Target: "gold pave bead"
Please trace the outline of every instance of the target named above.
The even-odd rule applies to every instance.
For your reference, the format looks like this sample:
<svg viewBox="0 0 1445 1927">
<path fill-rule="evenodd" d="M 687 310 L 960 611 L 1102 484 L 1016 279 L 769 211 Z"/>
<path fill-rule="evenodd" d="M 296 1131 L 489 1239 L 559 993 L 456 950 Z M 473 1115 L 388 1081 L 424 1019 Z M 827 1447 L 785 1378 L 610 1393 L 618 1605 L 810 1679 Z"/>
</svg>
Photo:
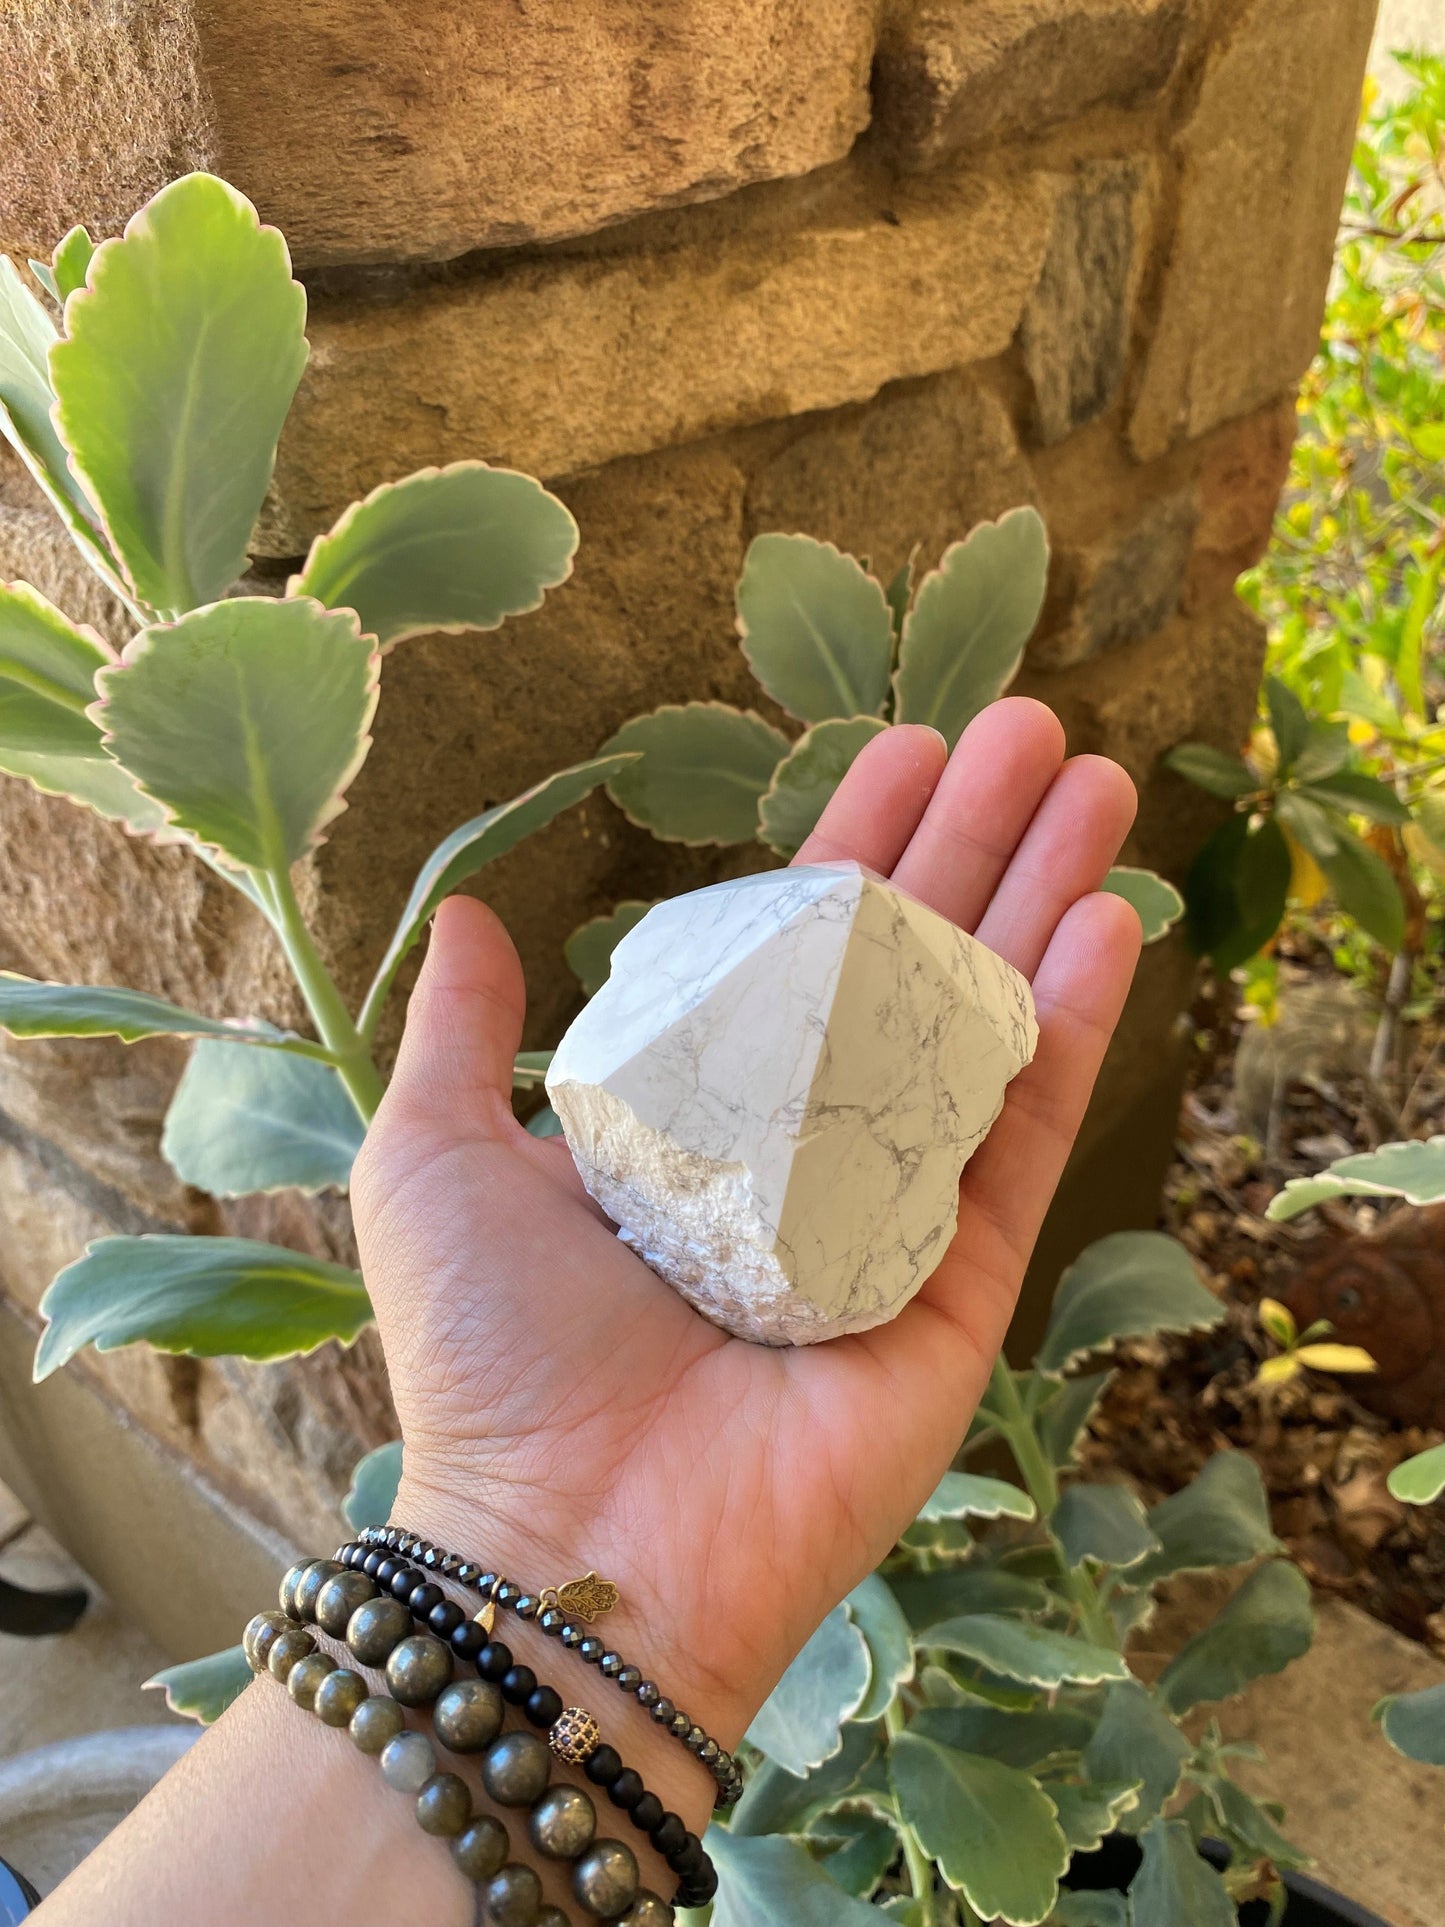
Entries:
<svg viewBox="0 0 1445 1927">
<path fill-rule="evenodd" d="M 570 1765 L 585 1765 L 600 1745 L 601 1729 L 595 1717 L 585 1709 L 569 1706 L 558 1718 L 549 1731 L 548 1744 L 557 1758 Z"/>
</svg>

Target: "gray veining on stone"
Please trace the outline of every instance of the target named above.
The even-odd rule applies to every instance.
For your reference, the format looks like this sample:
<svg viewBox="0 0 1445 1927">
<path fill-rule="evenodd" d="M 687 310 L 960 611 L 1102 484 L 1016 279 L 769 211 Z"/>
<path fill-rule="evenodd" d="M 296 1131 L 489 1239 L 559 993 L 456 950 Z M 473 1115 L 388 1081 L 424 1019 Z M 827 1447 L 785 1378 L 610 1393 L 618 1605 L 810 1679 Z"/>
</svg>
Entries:
<svg viewBox="0 0 1445 1927">
<path fill-rule="evenodd" d="M 789 868 L 718 885 L 657 905 L 616 947 L 610 978 L 564 1036 L 546 1082 L 583 1181 L 643 1259 L 706 1316 L 735 1335 L 770 1344 L 809 1343 L 876 1325 L 895 1315 L 938 1265 L 956 1229 L 959 1172 L 1000 1112 L 1007 1083 L 1032 1057 L 1038 1035 L 1029 987 L 1017 972 L 953 924 L 853 863 Z"/>
</svg>

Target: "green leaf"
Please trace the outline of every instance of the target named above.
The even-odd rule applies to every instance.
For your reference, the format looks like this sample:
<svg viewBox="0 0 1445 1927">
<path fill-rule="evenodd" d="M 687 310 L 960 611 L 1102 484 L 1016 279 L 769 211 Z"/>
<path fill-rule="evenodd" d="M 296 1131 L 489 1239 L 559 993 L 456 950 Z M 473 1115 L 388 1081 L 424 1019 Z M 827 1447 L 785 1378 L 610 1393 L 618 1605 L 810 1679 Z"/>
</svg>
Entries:
<svg viewBox="0 0 1445 1927">
<path fill-rule="evenodd" d="M 349 1345 L 372 1317 L 361 1275 L 353 1270 L 279 1247 L 233 1238 L 148 1235 L 99 1239 L 55 1278 L 40 1303 L 46 1323 L 37 1351 L 33 1374 L 38 1382 L 66 1363 L 88 1343 L 103 1352 L 144 1340 L 160 1351 L 206 1357 L 231 1355 L 266 1361 L 308 1352 L 332 1338 Z"/>
<path fill-rule="evenodd" d="M 823 1854 L 822 1864 L 828 1873 L 847 1893 L 864 1900 L 869 1899 L 899 1852 L 899 1837 L 893 1824 L 873 1813 L 844 1813 L 824 1817 L 810 1831 L 811 1837 L 826 1845 L 835 1840 L 840 1843 Z"/>
<path fill-rule="evenodd" d="M 1153 1695 L 1135 1680 L 1108 1687 L 1098 1724 L 1084 1751 L 1084 1768 L 1089 1777 L 1098 1782 L 1127 1781 L 1140 1786 L 1139 1804 L 1120 1820 L 1120 1831 L 1133 1834 L 1148 1825 L 1175 1791 L 1192 1748 Z"/>
<path fill-rule="evenodd" d="M 1071 1569 L 1081 1566 L 1086 1560 L 1117 1569 L 1135 1568 L 1150 1553 L 1156 1551 L 1159 1543 L 1149 1525 L 1142 1505 L 1133 1491 L 1124 1486 L 1077 1483 L 1067 1486 L 1048 1524 L 1058 1542 Z"/>
<path fill-rule="evenodd" d="M 1306 785 L 1322 779 L 1333 779 L 1343 768 L 1349 757 L 1351 748 L 1347 723 L 1312 719 L 1309 724 L 1305 745 L 1294 764 L 1291 773 L 1291 781 L 1297 785 Z"/>
<path fill-rule="evenodd" d="M 555 1054 L 553 1050 L 519 1052 L 513 1060 L 513 1088 L 524 1090 L 536 1090 L 544 1087 L 546 1075 Z"/>
<path fill-rule="evenodd" d="M 105 731 L 105 745 L 179 826 L 245 868 L 282 873 L 316 845 L 324 828 L 344 807 L 343 794 L 365 758 L 377 696 L 379 661 L 372 640 L 361 636 L 351 611 L 329 612 L 313 601 L 237 598 L 194 612 L 174 624 L 147 628 L 128 645 L 118 666 L 100 672 L 101 703 L 91 711 Z"/>
<path fill-rule="evenodd" d="M 1107 873 L 1100 887 L 1103 891 L 1120 896 L 1137 911 L 1143 930 L 1143 941 L 1147 944 L 1157 941 L 1184 916 L 1185 908 L 1184 898 L 1174 886 L 1150 870 L 1125 866 L 1116 866 Z"/>
<path fill-rule="evenodd" d="M 896 721 L 929 724 L 943 732 L 951 751 L 969 720 L 1003 692 L 1017 671 L 1024 648 L 1042 609 L 1047 580 L 1049 546 L 1041 517 L 1030 506 L 1011 510 L 995 522 L 984 522 L 946 550 L 937 569 L 924 576 L 903 627 L 894 682 Z"/>
<path fill-rule="evenodd" d="M 874 716 L 829 719 L 810 728 L 779 763 L 758 806 L 759 833 L 762 840 L 783 857 L 792 857 L 809 837 L 838 786 L 863 747 L 889 726 Z"/>
<path fill-rule="evenodd" d="M 1035 1361 L 1038 1372 L 1061 1377 L 1073 1360 L 1105 1347 L 1118 1338 L 1210 1328 L 1221 1321 L 1225 1309 L 1200 1282 L 1193 1260 L 1179 1242 L 1158 1232 L 1129 1231 L 1112 1234 L 1092 1243 L 1065 1272 L 1056 1293 L 1049 1323 Z"/>
<path fill-rule="evenodd" d="M 168 1709 L 207 1725 L 217 1720 L 254 1677 L 240 1644 L 194 1660 L 165 1668 L 144 1682 L 144 1687 L 163 1689 Z"/>
<path fill-rule="evenodd" d="M 1159 1550 L 1131 1573 L 1129 1583 L 1143 1586 L 1180 1572 L 1243 1564 L 1280 1549 L 1272 1530 L 1267 1493 L 1256 1461 L 1243 1451 L 1216 1451 L 1192 1483 L 1155 1505 L 1148 1514 L 1148 1524 L 1159 1543 Z"/>
<path fill-rule="evenodd" d="M 1048 1628 L 1000 1615 L 976 1614 L 945 1621 L 928 1629 L 924 1643 L 928 1648 L 963 1654 L 1001 1677 L 1051 1689 L 1067 1683 L 1091 1684 L 1128 1678 L 1128 1666 L 1117 1652 Z"/>
<path fill-rule="evenodd" d="M 719 1873 L 719 1886 L 712 1913 L 712 1927 L 876 1927 L 877 1913 L 868 1905 L 843 1891 L 801 1842 L 785 1836 L 740 1834 L 716 1824 L 708 1827 L 704 1844 Z"/>
<path fill-rule="evenodd" d="M 1310 1648 L 1314 1624 L 1309 1585 L 1297 1568 L 1281 1559 L 1253 1571 L 1212 1623 L 1185 1645 L 1161 1674 L 1156 1688 L 1164 1705 L 1178 1716 L 1201 1702 L 1223 1700 L 1241 1693 L 1253 1679 L 1279 1671 Z"/>
<path fill-rule="evenodd" d="M 1433 1503 L 1445 1490 L 1445 1443 L 1415 1455 L 1399 1464 L 1389 1474 L 1387 1483 L 1390 1493 L 1400 1502 L 1418 1505 Z"/>
<path fill-rule="evenodd" d="M 94 631 L 75 625 L 27 583 L 0 584 L 0 751 L 15 750 L 44 755 L 104 759 L 99 730 L 85 712 L 95 698 L 95 673 L 118 659 Z"/>
<path fill-rule="evenodd" d="M 539 1138 L 545 1138 L 566 1135 L 560 1118 L 550 1104 L 545 1104 L 528 1118 L 525 1128 L 529 1135 Z"/>
<path fill-rule="evenodd" d="M 1106 1836 L 1118 1829 L 1119 1823 L 1139 1805 L 1139 1786 L 1137 1782 L 1095 1782 L 1087 1784 L 1049 1780 L 1044 1783 L 1044 1790 L 1053 1803 L 1071 1852 L 1096 1852 Z"/>
<path fill-rule="evenodd" d="M 744 653 L 760 685 L 785 709 L 807 723 L 880 714 L 887 692 L 892 649 L 892 623 L 884 588 L 852 557 L 807 536 L 772 533 L 758 536 L 750 544 L 736 592 L 737 624 Z"/>
<path fill-rule="evenodd" d="M 1265 702 L 1278 753 L 1277 778 L 1282 779 L 1289 775 L 1294 764 L 1304 750 L 1309 737 L 1309 717 L 1294 692 L 1276 676 L 1266 675 L 1264 682 Z"/>
<path fill-rule="evenodd" d="M 1073 1461 L 1075 1444 L 1115 1374 L 1111 1368 L 1099 1372 L 1066 1379 L 1056 1385 L 1036 1413 L 1035 1425 L 1040 1441 L 1054 1466 L 1062 1469 Z"/>
<path fill-rule="evenodd" d="M 31 258 L 27 262 L 33 275 L 52 299 L 59 301 L 59 292 L 51 266 L 47 263 Z"/>
<path fill-rule="evenodd" d="M 848 1596 L 844 1603 L 867 1646 L 871 1664 L 868 1688 L 853 1717 L 859 1722 L 880 1721 L 894 1701 L 899 1687 L 911 1678 L 914 1670 L 911 1629 L 892 1591 L 882 1577 L 875 1573 L 864 1579 Z"/>
<path fill-rule="evenodd" d="M 365 1132 L 364 1124 L 334 1067 L 313 1059 L 211 1039 L 197 1043 L 168 1110 L 162 1137 L 161 1151 L 182 1181 L 222 1198 L 294 1188 L 311 1195 L 328 1188 L 345 1189 Z"/>
<path fill-rule="evenodd" d="M 1329 808 L 1361 814 L 1376 822 L 1400 826 L 1411 821 L 1411 812 L 1389 784 L 1361 772 L 1343 770 L 1329 777 L 1300 785 L 1300 793 Z"/>
<path fill-rule="evenodd" d="M 786 1770 L 799 1777 L 827 1760 L 841 1748 L 844 1724 L 854 1716 L 868 1693 L 871 1666 L 868 1645 L 842 1604 L 828 1615 L 788 1668 L 752 1722 L 747 1739 Z"/>
<path fill-rule="evenodd" d="M 1445 1766 L 1445 1682 L 1428 1688 L 1401 1695 L 1387 1696 L 1376 1705 L 1372 1712 L 1390 1745 L 1407 1758 L 1432 1766 Z"/>
<path fill-rule="evenodd" d="M 360 1021 L 363 1034 L 370 1037 L 399 967 L 444 899 L 488 864 L 501 857 L 622 771 L 630 759 L 626 756 L 606 755 L 552 774 L 517 797 L 481 813 L 448 835 L 424 861 L 366 998 Z"/>
<path fill-rule="evenodd" d="M 955 1750 L 992 1757 L 1014 1768 L 1031 1771 L 1060 1756 L 1079 1754 L 1089 1743 L 1095 1724 L 1088 1714 L 1068 1705 L 1044 1706 L 1025 1712 L 1010 1712 L 979 1704 L 922 1709 L 910 1722 L 909 1730 Z"/>
<path fill-rule="evenodd" d="M 1238 1927 L 1238 1915 L 1222 1878 L 1199 1855 L 1191 1832 L 1185 1821 L 1157 1819 L 1139 1836 L 1144 1858 L 1129 1890 L 1131 1927 Z"/>
<path fill-rule="evenodd" d="M 72 292 L 86 284 L 89 265 L 95 251 L 95 244 L 82 224 L 71 228 L 55 248 L 52 259 L 53 280 L 57 297 L 63 303 Z"/>
<path fill-rule="evenodd" d="M 1051 1596 L 1042 1582 L 992 1568 L 968 1565 L 923 1572 L 903 1570 L 888 1573 L 888 1582 L 913 1628 L 925 1628 L 953 1618 L 976 1613 L 1043 1613 L 1051 1603 Z"/>
<path fill-rule="evenodd" d="M 1261 789 L 1260 780 L 1242 759 L 1201 743 L 1186 743 L 1177 746 L 1162 757 L 1163 765 L 1210 794 L 1226 800 L 1239 800 Z"/>
<path fill-rule="evenodd" d="M 1291 871 L 1290 851 L 1276 819 L 1269 815 L 1253 826 L 1246 815 L 1235 815 L 1208 838 L 1195 857 L 1185 882 L 1186 938 L 1196 954 L 1210 956 L 1218 972 L 1225 973 L 1258 951 L 1275 933 L 1286 907 Z"/>
<path fill-rule="evenodd" d="M 43 794 L 59 796 L 124 825 L 131 833 L 148 836 L 159 842 L 182 842 L 181 834 L 167 826 L 165 809 L 138 789 L 132 777 L 105 752 L 99 757 L 54 756 L 0 748 L 0 771 L 28 781 Z"/>
<path fill-rule="evenodd" d="M 110 1036 L 128 1043 L 155 1036 L 205 1036 L 313 1057 L 325 1057 L 323 1047 L 268 1027 L 211 1019 L 148 995 L 119 987 L 58 985 L 0 971 L 0 1028 L 19 1038 Z"/>
<path fill-rule="evenodd" d="M 1266 1217 L 1281 1222 L 1324 1200 L 1342 1196 L 1399 1196 L 1416 1205 L 1445 1201 L 1445 1134 L 1422 1141 L 1410 1140 L 1389 1143 L 1372 1152 L 1355 1154 L 1339 1159 L 1315 1178 L 1290 1180 L 1267 1208 Z"/>
<path fill-rule="evenodd" d="M 1061 1894 L 1050 1922 L 1050 1927 L 1128 1927 L 1128 1913 L 1126 1897 L 1116 1892 L 1102 1891 L 1082 1891 Z"/>
<path fill-rule="evenodd" d="M 824 1764 L 799 1778 L 765 1757 L 749 1776 L 743 1795 L 731 1813 L 728 1824 L 732 1835 L 797 1833 L 803 1831 L 817 1815 L 850 1798 L 874 1782 L 886 1789 L 879 1758 L 879 1728 L 854 1722 L 844 1726 L 841 1748 Z"/>
<path fill-rule="evenodd" d="M 1320 866 L 1340 909 L 1393 954 L 1403 942 L 1404 910 L 1399 888 L 1387 864 L 1357 838 L 1344 819 L 1297 792 L 1280 795 L 1277 810 L 1281 820 Z"/>
<path fill-rule="evenodd" d="M 758 807 L 779 762 L 790 750 L 788 739 L 752 712 L 713 702 L 695 702 L 680 706 L 670 705 L 627 721 L 603 747 L 602 754 L 629 752 L 641 758 L 608 785 L 609 794 L 628 819 L 663 839 L 694 845 L 751 842 L 758 834 Z"/>
<path fill-rule="evenodd" d="M 591 919 L 573 932 L 564 945 L 564 957 L 588 997 L 596 994 L 609 975 L 612 952 L 621 939 L 643 919 L 655 900 L 626 899 L 618 903 L 611 913 Z"/>
<path fill-rule="evenodd" d="M 102 548 L 95 535 L 95 511 L 77 480 L 50 416 L 54 400 L 47 359 L 59 336 L 44 308 L 28 291 L 10 259 L 0 256 L 0 427 L 75 532 L 93 548 Z"/>
<path fill-rule="evenodd" d="M 929 1522 L 973 1516 L 991 1519 L 1005 1517 L 1031 1521 L 1036 1515 L 1036 1507 L 1029 1495 L 1007 1481 L 979 1475 L 951 1471 L 944 1474 L 938 1486 L 919 1512 L 919 1520 Z"/>
<path fill-rule="evenodd" d="M 540 608 L 546 591 L 568 578 L 578 541 L 577 525 L 567 508 L 531 477 L 476 461 L 462 461 L 441 469 L 429 468 L 379 488 L 347 509 L 334 528 L 314 541 L 302 572 L 289 580 L 288 594 L 314 597 L 327 606 L 355 609 L 364 632 L 375 635 L 384 651 L 403 638 L 422 632 L 495 631 L 506 618 Z"/>
<path fill-rule="evenodd" d="M 164 187 L 128 224 L 123 238 L 101 242 L 89 264 L 87 284 L 66 303 L 67 336 L 50 350 L 50 375 L 57 399 L 55 421 L 78 475 L 103 513 L 106 528 L 139 598 L 169 615 L 213 603 L 244 572 L 250 536 L 271 478 L 278 437 L 306 361 L 304 290 L 291 277 L 289 256 L 279 230 L 262 226 L 249 200 L 217 178 L 197 172 Z"/>
<path fill-rule="evenodd" d="M 912 595 L 914 569 L 917 553 L 917 544 L 907 560 L 892 576 L 886 586 L 885 590 L 895 642 L 900 638 Z"/>
<path fill-rule="evenodd" d="M 366 1453 L 354 1466 L 348 1490 L 342 1502 L 342 1511 L 347 1527 L 355 1534 L 368 1527 L 385 1525 L 389 1520 L 399 1486 L 402 1469 L 403 1446 L 400 1440 L 388 1442 Z"/>
<path fill-rule="evenodd" d="M 1269 1859 L 1279 1868 L 1297 1868 L 1309 1864 L 1311 1857 L 1282 1834 L 1263 1807 L 1222 1774 L 1200 1775 L 1200 1782 L 1219 1823 L 1231 1840 L 1244 1847 L 1252 1857 Z"/>
<path fill-rule="evenodd" d="M 1059 1877 L 1069 1864 L 1069 1850 L 1051 1801 L 1031 1776 L 986 1757 L 955 1751 L 908 1730 L 894 1741 L 888 1767 L 900 1813 L 948 1881 L 983 1919 L 1022 1924 L 1043 1922 L 1056 1903 Z"/>
</svg>

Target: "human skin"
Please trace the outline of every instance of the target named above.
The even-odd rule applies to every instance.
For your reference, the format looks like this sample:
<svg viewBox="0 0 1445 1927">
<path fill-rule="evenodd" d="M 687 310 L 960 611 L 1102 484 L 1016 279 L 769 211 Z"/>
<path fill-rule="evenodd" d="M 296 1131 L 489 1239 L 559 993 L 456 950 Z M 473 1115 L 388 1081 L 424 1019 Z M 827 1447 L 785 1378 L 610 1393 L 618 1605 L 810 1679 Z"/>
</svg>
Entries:
<svg viewBox="0 0 1445 1927">
<path fill-rule="evenodd" d="M 630 1252 L 582 1189 L 562 1141 L 528 1137 L 510 1111 L 511 1070 L 525 1015 L 521 964 L 497 917 L 470 898 L 443 904 L 411 1003 L 396 1072 L 353 1174 L 355 1222 L 406 1451 L 395 1520 L 535 1588 L 596 1568 L 622 1588 L 607 1637 L 730 1749 L 791 1659 L 832 1606 L 884 1557 L 956 1453 L 1003 1340 L 1027 1262 L 1132 978 L 1141 938 L 1134 910 L 1097 889 L 1132 823 L 1136 799 L 1127 775 L 1102 757 L 1065 758 L 1062 726 L 1042 704 L 1007 698 L 976 717 L 950 760 L 935 731 L 895 726 L 864 749 L 797 861 L 856 858 L 953 919 L 1032 979 L 1040 1030 L 1036 1059 L 1010 1086 L 1002 1115 L 963 1173 L 957 1234 L 943 1263 L 898 1318 L 872 1331 L 792 1351 L 751 1346 L 707 1324 Z M 303 1918 L 359 1924 L 409 1918 L 454 1927 L 473 1918 L 469 1889 L 366 1760 L 263 1680 L 238 1703 L 38 1912 L 40 1922 L 276 1927 Z M 608 1720 L 608 1736 L 663 1800 L 700 1834 L 710 1811 L 710 1776 L 612 1688 L 548 1642 L 545 1675 Z M 659 1863 L 644 1856 L 644 1879 L 670 1893 Z"/>
</svg>

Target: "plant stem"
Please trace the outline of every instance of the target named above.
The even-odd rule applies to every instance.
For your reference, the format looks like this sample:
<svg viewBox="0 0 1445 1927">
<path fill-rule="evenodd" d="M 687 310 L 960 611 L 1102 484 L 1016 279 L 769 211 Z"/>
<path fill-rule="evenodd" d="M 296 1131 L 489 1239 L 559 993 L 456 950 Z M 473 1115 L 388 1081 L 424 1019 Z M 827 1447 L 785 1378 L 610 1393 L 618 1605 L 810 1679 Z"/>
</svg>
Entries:
<svg viewBox="0 0 1445 1927">
<path fill-rule="evenodd" d="M 264 874 L 275 926 L 323 1042 L 334 1057 L 338 1071 L 364 1123 L 370 1124 L 386 1087 L 329 973 L 320 959 L 296 897 L 288 869 L 278 869 Z"/>
<path fill-rule="evenodd" d="M 936 1927 L 935 1882 L 933 1865 L 906 1821 L 901 1828 L 903 1850 L 912 1892 L 919 1903 L 919 1927 Z M 896 1739 L 906 1728 L 906 1717 L 901 1700 L 895 1697 L 885 1713 L 885 1724 L 890 1740 Z"/>
</svg>

